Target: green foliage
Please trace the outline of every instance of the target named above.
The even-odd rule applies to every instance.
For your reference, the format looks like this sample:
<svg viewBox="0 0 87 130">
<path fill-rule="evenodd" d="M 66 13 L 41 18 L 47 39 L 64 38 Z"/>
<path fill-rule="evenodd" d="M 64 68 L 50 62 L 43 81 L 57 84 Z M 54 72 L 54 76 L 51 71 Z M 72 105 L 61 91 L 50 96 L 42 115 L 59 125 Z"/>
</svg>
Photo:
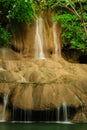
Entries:
<svg viewBox="0 0 87 130">
<path fill-rule="evenodd" d="M 11 38 L 11 34 L 5 29 L 1 27 L 1 24 L 0 26 L 0 46 L 4 45 L 5 44 L 9 44 L 10 43 L 9 40 Z"/>
<path fill-rule="evenodd" d="M 63 41 L 63 45 L 64 47 L 69 46 L 69 48 L 73 48 L 78 49 L 83 52 L 87 52 L 87 37 L 85 33 L 83 22 L 84 19 L 85 25 L 86 30 L 87 28 L 87 12 L 86 14 L 87 8 L 86 8 L 87 6 L 84 1 L 84 4 L 82 3 L 81 2 L 83 10 L 83 14 L 81 14 L 81 10 L 80 9 L 79 4 L 77 1 L 76 3 L 71 1 L 72 0 L 61 0 L 59 1 L 52 6 L 58 7 L 56 6 L 61 6 L 61 9 L 58 10 L 57 13 L 55 13 L 53 20 L 56 21 L 60 22 L 61 25 L 63 30 L 62 35 Z"/>
<path fill-rule="evenodd" d="M 10 36 L 10 32 L 7 31 L 10 30 L 9 28 L 11 24 L 16 22 L 17 23 L 30 23 L 35 17 L 35 9 L 33 4 L 33 0 L 0 0 L 0 44 L 4 44 L 9 43 Z"/>
<path fill-rule="evenodd" d="M 86 5 L 87 0 L 49 0 L 0 0 L 0 43 L 3 44 L 9 43 L 10 36 L 11 36 L 9 32 L 8 33 L 9 27 L 9 25 L 15 22 L 16 23 L 18 23 L 18 26 L 21 22 L 24 23 L 29 23 L 35 18 L 37 14 L 43 12 L 45 9 L 50 8 L 54 10 L 55 11 L 53 20 L 56 21 L 60 22 L 61 25 L 63 30 L 62 34 L 63 42 L 63 46 L 69 46 L 70 48 L 74 48 L 79 49 L 82 51 L 87 51 L 87 38 L 86 34 L 87 30 L 87 3 Z"/>
<path fill-rule="evenodd" d="M 2 10 L 4 13 L 4 8 L 6 12 L 7 10 L 6 18 L 11 20 L 15 20 L 19 22 L 27 22 L 28 20 L 28 22 L 32 20 L 35 16 L 33 6 L 33 4 L 31 0 L 2 0 L 4 1 L 0 1 L 0 3 L 2 6 Z"/>
</svg>

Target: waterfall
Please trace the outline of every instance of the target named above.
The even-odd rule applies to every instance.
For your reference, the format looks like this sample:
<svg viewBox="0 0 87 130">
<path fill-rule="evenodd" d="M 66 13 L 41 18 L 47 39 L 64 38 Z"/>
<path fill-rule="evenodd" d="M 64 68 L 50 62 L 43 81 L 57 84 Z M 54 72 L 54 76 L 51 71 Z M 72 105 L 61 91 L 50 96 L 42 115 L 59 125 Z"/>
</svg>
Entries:
<svg viewBox="0 0 87 130">
<path fill-rule="evenodd" d="M 36 29 L 35 42 L 35 59 L 45 59 L 45 57 L 43 49 L 43 20 L 40 16 L 36 21 Z"/>
<path fill-rule="evenodd" d="M 63 102 L 62 106 L 63 110 L 63 117 L 64 121 L 67 121 L 68 120 L 67 111 L 67 107 L 66 102 Z"/>
<path fill-rule="evenodd" d="M 53 37 L 54 41 L 55 53 L 55 59 L 58 58 L 58 52 L 59 54 L 58 49 L 58 43 L 57 36 L 58 38 L 56 29 L 57 23 L 55 21 L 53 24 Z"/>
<path fill-rule="evenodd" d="M 57 110 L 57 121 L 60 121 L 60 107 L 58 107 Z"/>
<path fill-rule="evenodd" d="M 9 94 L 7 93 L 4 94 L 3 105 L 3 111 L 2 116 L 2 120 L 5 120 L 5 114 L 8 101 L 8 98 Z"/>
<path fill-rule="evenodd" d="M 61 121 L 61 120 L 65 122 L 66 121 L 68 121 L 68 117 L 67 108 L 66 102 L 63 102 L 62 106 L 57 108 L 57 121 Z"/>
</svg>

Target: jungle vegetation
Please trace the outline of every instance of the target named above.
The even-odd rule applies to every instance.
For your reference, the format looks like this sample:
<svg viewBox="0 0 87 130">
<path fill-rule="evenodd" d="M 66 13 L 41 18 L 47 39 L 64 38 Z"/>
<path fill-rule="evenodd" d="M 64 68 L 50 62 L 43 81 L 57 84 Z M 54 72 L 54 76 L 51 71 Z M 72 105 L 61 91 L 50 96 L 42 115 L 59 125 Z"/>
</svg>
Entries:
<svg viewBox="0 0 87 130">
<path fill-rule="evenodd" d="M 73 48 L 78 50 L 82 52 L 87 52 L 87 12 L 87 0 L 19 0 L 0 0 L 0 45 L 9 44 L 10 43 L 10 39 L 12 36 L 10 29 L 12 25 L 15 22 L 21 24 L 19 23 L 23 23 L 27 24 L 31 23 L 33 19 L 35 19 L 38 15 L 38 13 L 47 9 L 52 9 L 54 12 L 53 21 L 58 21 L 60 24 L 62 28 L 62 35 L 63 47 Z"/>
</svg>

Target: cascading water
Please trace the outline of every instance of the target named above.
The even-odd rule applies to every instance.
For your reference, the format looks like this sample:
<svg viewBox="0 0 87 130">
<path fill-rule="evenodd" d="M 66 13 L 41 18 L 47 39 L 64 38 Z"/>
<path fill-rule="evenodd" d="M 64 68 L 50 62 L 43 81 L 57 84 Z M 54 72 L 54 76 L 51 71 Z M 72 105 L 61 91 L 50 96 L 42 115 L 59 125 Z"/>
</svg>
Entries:
<svg viewBox="0 0 87 130">
<path fill-rule="evenodd" d="M 45 59 L 45 57 L 43 49 L 43 20 L 40 16 L 36 21 L 36 29 L 35 42 L 35 59 Z"/>
<path fill-rule="evenodd" d="M 58 38 L 56 30 L 57 23 L 55 21 L 53 24 L 53 37 L 54 41 L 55 53 L 55 59 L 59 58 L 58 57 L 58 43 L 57 36 Z"/>
<path fill-rule="evenodd" d="M 57 110 L 57 121 L 60 121 L 60 107 L 58 107 Z"/>
<path fill-rule="evenodd" d="M 67 114 L 68 116 L 67 111 L 67 106 L 66 102 L 63 102 L 62 106 L 63 108 L 63 120 L 66 121 L 68 120 L 68 117 Z"/>
<path fill-rule="evenodd" d="M 6 107 L 7 107 L 8 99 L 9 94 L 7 93 L 4 94 L 3 105 L 3 111 L 2 116 L 2 120 L 6 120 L 5 119 Z"/>
<path fill-rule="evenodd" d="M 55 120 L 59 122 L 60 121 L 64 121 L 64 122 L 68 121 L 68 115 L 66 102 L 62 102 L 64 103 L 59 107 L 57 109 L 57 120 Z"/>
</svg>

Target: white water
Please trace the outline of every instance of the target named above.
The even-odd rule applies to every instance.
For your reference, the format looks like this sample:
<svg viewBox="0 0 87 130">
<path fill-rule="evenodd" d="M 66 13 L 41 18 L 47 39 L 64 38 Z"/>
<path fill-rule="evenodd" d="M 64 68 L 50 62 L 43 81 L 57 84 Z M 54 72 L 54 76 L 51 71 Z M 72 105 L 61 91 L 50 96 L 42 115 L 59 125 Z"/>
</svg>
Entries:
<svg viewBox="0 0 87 130">
<path fill-rule="evenodd" d="M 63 108 L 63 117 L 64 121 L 67 121 L 68 119 L 67 110 L 67 106 L 66 102 L 63 102 L 62 106 Z"/>
<path fill-rule="evenodd" d="M 43 20 L 40 16 L 36 21 L 36 29 L 35 42 L 35 59 L 45 59 L 45 57 L 43 49 Z"/>
<path fill-rule="evenodd" d="M 3 105 L 3 111 L 2 116 L 2 120 L 6 120 L 5 119 L 6 107 L 7 107 L 8 99 L 9 94 L 7 93 L 4 94 Z"/>
<path fill-rule="evenodd" d="M 61 119 L 64 121 L 62 122 L 67 122 L 68 121 L 68 117 L 67 108 L 66 102 L 63 102 L 62 106 L 57 108 L 57 122 L 60 122 Z M 62 115 L 61 114 L 61 107 L 62 109 Z M 60 117 L 62 116 L 63 117 L 62 118 Z"/>
<path fill-rule="evenodd" d="M 57 23 L 55 21 L 53 24 L 53 37 L 54 41 L 55 53 L 55 58 L 58 58 L 58 52 L 59 54 L 58 49 L 58 43 L 57 36 L 58 38 L 56 29 Z"/>
</svg>

